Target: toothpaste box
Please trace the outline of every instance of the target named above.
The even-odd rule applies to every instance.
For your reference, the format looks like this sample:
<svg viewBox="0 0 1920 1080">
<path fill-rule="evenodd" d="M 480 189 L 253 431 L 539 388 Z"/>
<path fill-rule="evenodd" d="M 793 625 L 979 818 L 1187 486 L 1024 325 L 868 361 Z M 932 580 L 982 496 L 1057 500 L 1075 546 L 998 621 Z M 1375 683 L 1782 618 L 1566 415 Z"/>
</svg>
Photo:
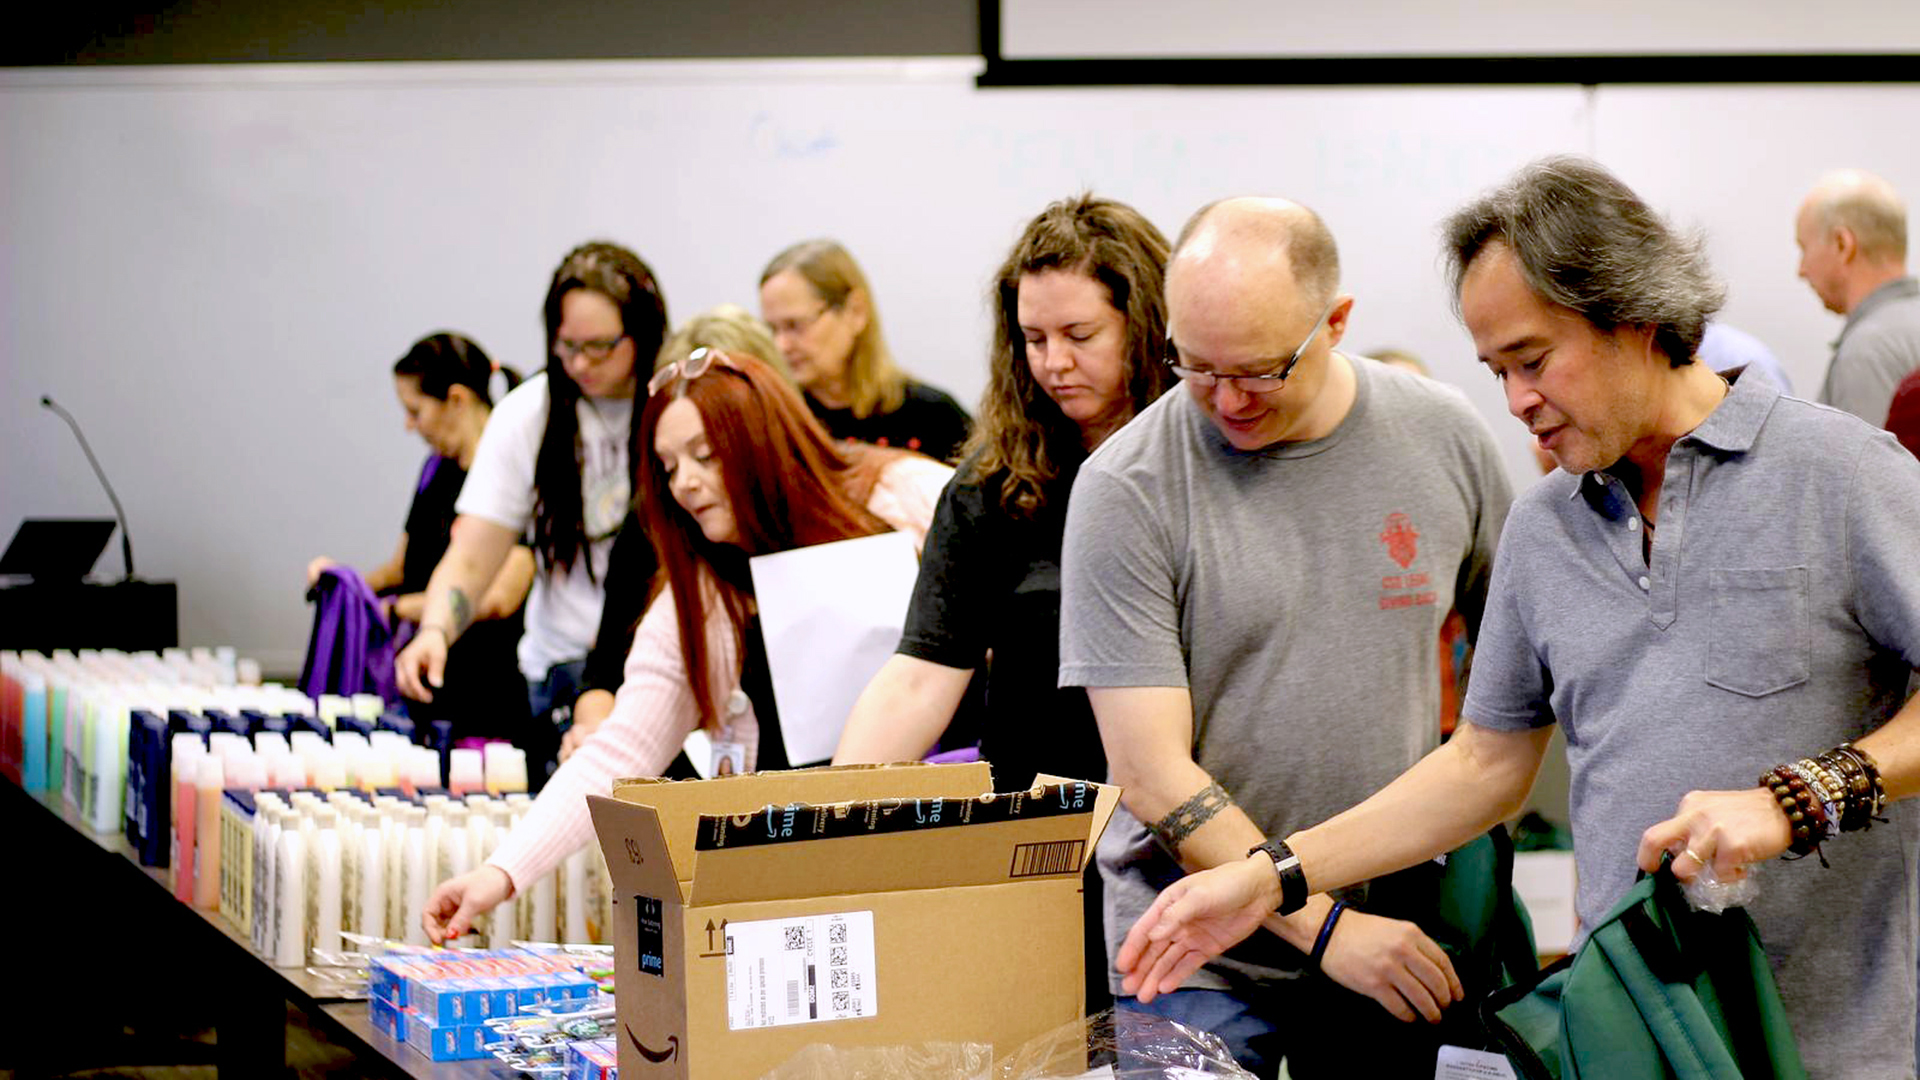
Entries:
<svg viewBox="0 0 1920 1080">
<path fill-rule="evenodd" d="M 565 1066 L 565 1080 L 617 1080 L 618 1074 L 617 1061 L 618 1057 L 616 1041 L 612 1039 L 603 1039 L 576 1042 L 568 1044 Z"/>
<path fill-rule="evenodd" d="M 400 1042 L 405 1043 L 410 1025 L 408 1011 L 383 998 L 375 996 L 370 998 L 368 1004 L 370 1021 L 375 1030 L 391 1037 Z"/>
<path fill-rule="evenodd" d="M 407 1044 L 433 1061 L 473 1060 L 490 1056 L 485 1047 L 488 1040 L 488 1029 L 482 1024 L 464 1024 L 442 1025 L 434 1023 L 423 1017 L 414 1017 L 408 1023 Z"/>
</svg>

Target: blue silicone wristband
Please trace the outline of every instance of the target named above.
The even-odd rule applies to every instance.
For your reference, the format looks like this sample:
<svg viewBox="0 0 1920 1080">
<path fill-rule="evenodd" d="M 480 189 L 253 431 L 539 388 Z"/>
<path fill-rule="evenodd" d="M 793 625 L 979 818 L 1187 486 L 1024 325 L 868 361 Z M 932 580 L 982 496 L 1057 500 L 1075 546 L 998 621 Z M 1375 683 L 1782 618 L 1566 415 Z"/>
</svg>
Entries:
<svg viewBox="0 0 1920 1080">
<path fill-rule="evenodd" d="M 1310 953 L 1310 959 L 1313 966 L 1317 968 L 1320 966 L 1335 926 L 1340 916 L 1347 906 L 1343 901 L 1336 901 L 1323 922 Z"/>
</svg>

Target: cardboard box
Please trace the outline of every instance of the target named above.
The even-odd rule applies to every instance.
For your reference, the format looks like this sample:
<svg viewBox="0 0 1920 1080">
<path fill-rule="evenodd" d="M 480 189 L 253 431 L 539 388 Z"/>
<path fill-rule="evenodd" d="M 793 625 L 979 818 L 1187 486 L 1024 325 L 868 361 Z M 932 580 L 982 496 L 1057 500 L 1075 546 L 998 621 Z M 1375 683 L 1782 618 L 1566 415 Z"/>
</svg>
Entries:
<svg viewBox="0 0 1920 1080">
<path fill-rule="evenodd" d="M 828 767 L 697 781 L 620 781 L 612 798 L 589 796 L 590 809 L 613 878 L 620 1072 L 628 1080 L 732 1080 L 761 1076 L 810 1043 L 895 1046 L 936 1040 L 990 1043 L 1003 1053 L 1081 1015 L 1084 999 L 1081 874 L 1119 798 L 1118 788 L 1046 777 L 1030 792 L 993 795 L 987 764 Z"/>
</svg>

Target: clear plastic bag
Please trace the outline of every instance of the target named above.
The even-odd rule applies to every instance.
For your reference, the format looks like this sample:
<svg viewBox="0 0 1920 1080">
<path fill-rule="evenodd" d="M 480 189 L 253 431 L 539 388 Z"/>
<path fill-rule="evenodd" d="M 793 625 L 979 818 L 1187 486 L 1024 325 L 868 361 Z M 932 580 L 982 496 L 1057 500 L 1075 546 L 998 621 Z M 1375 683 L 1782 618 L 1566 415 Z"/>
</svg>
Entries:
<svg viewBox="0 0 1920 1080">
<path fill-rule="evenodd" d="M 1223 1043 L 1215 1036 L 1154 1015 L 1127 1010 L 1109 1010 L 1063 1026 L 1032 1041 L 997 1063 L 994 1080 L 1204 1080 L 1208 1078 L 1256 1079 L 1237 1064 Z"/>
<path fill-rule="evenodd" d="M 837 1047 L 815 1043 L 760 1080 L 1216 1080 L 1255 1080 L 1252 1074 L 1238 1066 L 1220 1039 L 1158 1016 L 1138 1012 L 1110 1010 L 1058 1027 L 994 1062 L 991 1047 L 981 1044 L 931 1043 L 910 1047 Z"/>
<path fill-rule="evenodd" d="M 992 1046 L 974 1043 L 931 1043 L 908 1047 L 840 1047 L 812 1044 L 777 1068 L 765 1074 L 760 1080 L 993 1080 Z"/>
</svg>

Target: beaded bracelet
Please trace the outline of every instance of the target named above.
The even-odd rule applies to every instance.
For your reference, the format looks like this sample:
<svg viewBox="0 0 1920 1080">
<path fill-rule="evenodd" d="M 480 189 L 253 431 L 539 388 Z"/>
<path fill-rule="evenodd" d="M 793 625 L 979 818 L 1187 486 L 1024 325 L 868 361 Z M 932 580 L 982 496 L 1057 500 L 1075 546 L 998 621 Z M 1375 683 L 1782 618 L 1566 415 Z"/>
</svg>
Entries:
<svg viewBox="0 0 1920 1080">
<path fill-rule="evenodd" d="M 1832 823 L 1821 801 L 1815 794 L 1809 781 L 1791 766 L 1777 766 L 1761 776 L 1760 783 L 1769 790 L 1787 817 L 1791 835 L 1788 852 L 1798 857 L 1815 852 L 1832 831 Z"/>
<path fill-rule="evenodd" d="M 1775 799 L 1788 819 L 1790 838 L 1787 855 L 1796 858 L 1819 853 L 1823 867 L 1827 863 L 1819 846 L 1834 833 L 1864 830 L 1880 817 L 1885 801 L 1884 785 L 1877 764 L 1870 755 L 1846 742 L 1816 757 L 1778 766 L 1761 775 L 1759 783 Z"/>
<path fill-rule="evenodd" d="M 1804 759 L 1787 767 L 1807 781 L 1824 817 L 1829 836 L 1840 818 L 1843 788 L 1830 773 L 1811 759 Z"/>
</svg>

